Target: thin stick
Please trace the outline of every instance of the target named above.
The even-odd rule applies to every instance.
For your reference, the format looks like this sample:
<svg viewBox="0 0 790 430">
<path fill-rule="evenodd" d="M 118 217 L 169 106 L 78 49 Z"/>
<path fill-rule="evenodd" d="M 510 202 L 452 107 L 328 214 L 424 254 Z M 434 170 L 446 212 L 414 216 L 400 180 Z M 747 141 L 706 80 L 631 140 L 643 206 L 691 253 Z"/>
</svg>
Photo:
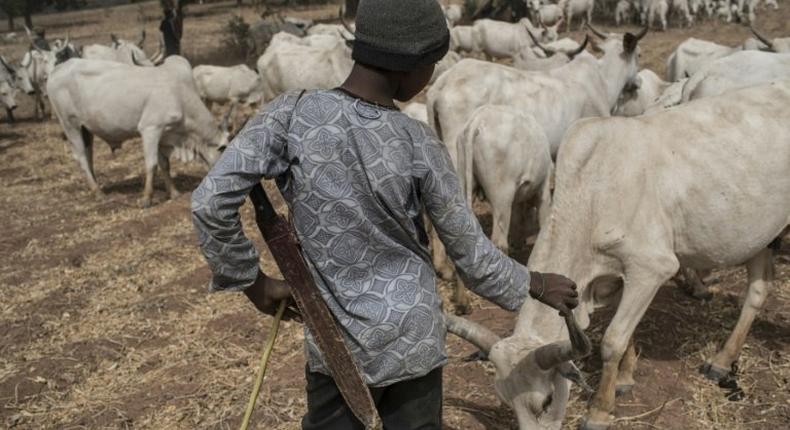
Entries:
<svg viewBox="0 0 790 430">
<path fill-rule="evenodd" d="M 262 384 L 264 378 L 270 355 L 273 349 L 279 328 L 279 324 L 286 308 L 287 301 L 283 300 L 279 305 L 270 330 L 263 353 L 261 357 L 260 366 L 248 404 L 245 413 L 241 426 L 241 430 L 247 430 Z"/>
<path fill-rule="evenodd" d="M 667 406 L 681 399 L 682 398 L 675 398 L 664 403 L 656 408 L 641 414 L 633 416 L 625 417 L 618 418 L 614 420 L 615 423 L 618 422 L 636 420 L 643 418 L 661 410 Z"/>
</svg>

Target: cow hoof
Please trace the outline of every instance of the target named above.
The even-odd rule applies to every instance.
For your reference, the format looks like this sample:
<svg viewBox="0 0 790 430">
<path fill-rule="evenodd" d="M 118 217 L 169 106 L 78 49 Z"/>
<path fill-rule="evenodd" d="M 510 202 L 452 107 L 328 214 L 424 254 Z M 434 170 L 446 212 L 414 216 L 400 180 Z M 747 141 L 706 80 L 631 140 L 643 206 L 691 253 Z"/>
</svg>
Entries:
<svg viewBox="0 0 790 430">
<path fill-rule="evenodd" d="M 697 300 L 702 301 L 710 301 L 713 297 L 713 293 L 708 290 L 704 290 L 706 291 L 694 291 L 691 293 L 691 297 Z"/>
<path fill-rule="evenodd" d="M 632 390 L 633 388 L 633 384 L 617 384 L 615 390 L 616 396 L 621 396 L 629 394 Z"/>
<path fill-rule="evenodd" d="M 455 315 L 460 315 L 458 316 L 467 315 L 471 313 L 471 309 L 469 304 L 454 304 L 454 311 Z"/>
<path fill-rule="evenodd" d="M 707 362 L 701 366 L 700 371 L 707 379 L 717 382 L 729 377 L 731 374 L 731 370 L 719 367 Z"/>
<path fill-rule="evenodd" d="M 579 427 L 580 430 L 606 430 L 610 427 L 610 423 L 604 422 L 596 422 L 588 420 L 585 420 Z"/>
</svg>

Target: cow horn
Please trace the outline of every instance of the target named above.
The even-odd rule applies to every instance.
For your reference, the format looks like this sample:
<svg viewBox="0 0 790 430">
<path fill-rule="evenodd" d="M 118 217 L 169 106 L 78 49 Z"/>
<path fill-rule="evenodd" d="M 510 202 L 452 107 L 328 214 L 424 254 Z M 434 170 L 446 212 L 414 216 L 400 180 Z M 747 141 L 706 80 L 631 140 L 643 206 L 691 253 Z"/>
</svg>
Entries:
<svg viewBox="0 0 790 430">
<path fill-rule="evenodd" d="M 14 69 L 11 68 L 11 67 L 5 60 L 1 55 L 0 58 L 0 63 L 11 75 L 15 74 Z"/>
<path fill-rule="evenodd" d="M 445 313 L 444 317 L 445 319 L 447 330 L 452 333 L 471 343 L 488 356 L 493 346 L 502 339 L 497 335 L 481 325 L 461 317 L 450 315 Z"/>
<path fill-rule="evenodd" d="M 28 38 L 30 43 L 35 47 L 34 38 L 33 40 L 32 31 L 25 25 L 24 24 L 25 31 L 26 29 L 26 34 Z"/>
<path fill-rule="evenodd" d="M 750 23 L 750 29 L 754 36 L 768 47 L 770 50 L 775 51 L 775 49 L 772 42 L 759 33 Z"/>
<path fill-rule="evenodd" d="M 164 60 L 164 52 L 162 39 L 160 37 L 158 51 L 151 57 L 150 61 L 156 66 L 160 65 Z"/>
<path fill-rule="evenodd" d="M 649 27 L 647 24 L 646 26 L 641 29 L 640 32 L 635 35 L 635 38 L 637 42 L 641 40 L 647 34 Z"/>
<path fill-rule="evenodd" d="M 349 25 L 346 21 L 344 15 L 344 7 L 340 9 L 339 17 L 341 22 L 343 26 L 349 34 L 354 35 L 355 35 L 355 31 L 352 30 Z"/>
<path fill-rule="evenodd" d="M 527 32 L 534 44 L 544 52 L 547 56 L 551 56 L 555 54 L 557 52 L 549 48 L 544 47 L 537 39 L 532 32 L 528 29 L 526 29 Z"/>
<path fill-rule="evenodd" d="M 591 343 L 589 339 L 577 324 L 572 312 L 565 316 L 565 321 L 568 329 L 570 340 L 566 341 L 557 342 L 542 346 L 535 351 L 535 358 L 538 365 L 542 370 L 549 370 L 565 362 L 579 359 L 589 355 L 592 349 Z"/>
<path fill-rule="evenodd" d="M 143 48 L 144 42 L 146 38 L 146 32 L 144 28 L 141 32 L 141 38 L 139 42 L 137 43 L 138 47 Z"/>
<path fill-rule="evenodd" d="M 578 49 L 566 54 L 570 60 L 573 60 L 574 58 L 585 50 L 590 40 L 589 35 L 585 34 L 585 37 L 582 44 L 581 45 Z"/>
<path fill-rule="evenodd" d="M 589 22 L 587 23 L 586 24 L 587 28 L 596 36 L 604 40 L 608 38 L 608 35 L 607 35 L 593 27 Z"/>
</svg>

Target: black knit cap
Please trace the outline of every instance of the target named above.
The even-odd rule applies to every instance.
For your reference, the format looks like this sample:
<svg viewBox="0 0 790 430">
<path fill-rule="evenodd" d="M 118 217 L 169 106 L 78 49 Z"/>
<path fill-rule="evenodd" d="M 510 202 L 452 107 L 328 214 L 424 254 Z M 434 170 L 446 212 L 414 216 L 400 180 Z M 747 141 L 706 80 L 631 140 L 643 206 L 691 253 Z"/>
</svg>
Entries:
<svg viewBox="0 0 790 430">
<path fill-rule="evenodd" d="M 352 57 L 355 61 L 367 65 L 393 71 L 411 71 L 437 62 L 444 57 L 449 48 L 449 32 L 443 11 L 436 0 L 361 0 L 357 10 L 355 38 Z"/>
</svg>

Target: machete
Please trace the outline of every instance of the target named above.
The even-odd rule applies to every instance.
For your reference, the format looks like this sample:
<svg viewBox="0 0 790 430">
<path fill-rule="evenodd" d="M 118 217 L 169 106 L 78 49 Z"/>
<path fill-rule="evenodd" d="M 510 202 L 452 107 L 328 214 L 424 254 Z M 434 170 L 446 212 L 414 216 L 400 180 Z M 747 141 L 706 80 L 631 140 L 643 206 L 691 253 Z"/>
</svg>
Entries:
<svg viewBox="0 0 790 430">
<path fill-rule="evenodd" d="M 256 216 L 256 222 L 285 280 L 291 288 L 293 296 L 300 311 L 302 319 L 313 336 L 330 373 L 347 404 L 354 414 L 368 430 L 382 430 L 382 424 L 369 390 L 352 355 L 344 342 L 341 332 L 315 284 L 300 251 L 297 239 L 288 221 L 276 212 L 266 194 L 262 185 L 258 182 L 253 188 L 250 194 Z"/>
</svg>

